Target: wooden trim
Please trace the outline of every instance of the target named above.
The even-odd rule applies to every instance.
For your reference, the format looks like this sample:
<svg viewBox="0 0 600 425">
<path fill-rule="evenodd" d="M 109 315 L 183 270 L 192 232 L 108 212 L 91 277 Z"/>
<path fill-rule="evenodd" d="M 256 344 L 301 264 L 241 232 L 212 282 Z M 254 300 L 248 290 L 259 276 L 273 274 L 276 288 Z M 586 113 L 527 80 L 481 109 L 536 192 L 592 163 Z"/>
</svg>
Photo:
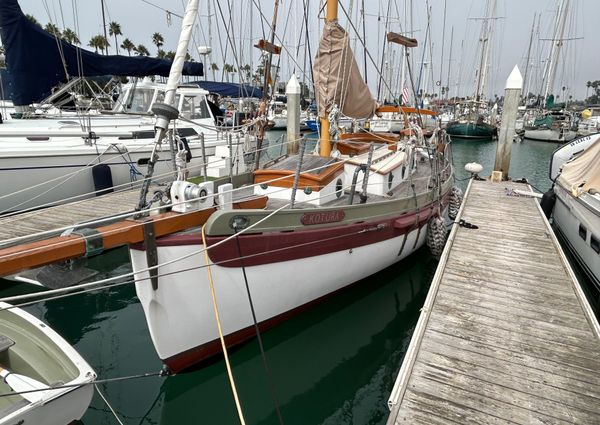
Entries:
<svg viewBox="0 0 600 425">
<path fill-rule="evenodd" d="M 390 105 L 384 105 L 376 109 L 375 113 L 398 112 L 408 114 L 420 114 L 424 115 L 437 116 L 438 114 L 437 112 L 427 109 L 418 109 L 411 107 L 394 106 Z"/>
<path fill-rule="evenodd" d="M 86 254 L 85 237 L 71 234 L 67 236 L 59 236 L 7 248 L 0 250 L 0 277 L 16 273 L 20 271 L 84 256 Z M 171 212 L 148 217 L 154 222 L 155 237 L 163 236 L 203 225 L 216 209 L 214 206 L 203 210 L 182 214 Z M 119 222 L 96 228 L 103 241 L 103 250 L 115 248 L 120 246 L 142 242 L 144 240 L 143 227 L 144 221 L 124 220 Z M 267 197 L 257 197 L 244 201 L 234 203 L 234 208 L 246 208 L 257 209 L 266 207 Z"/>
<path fill-rule="evenodd" d="M 381 133 L 373 132 L 375 133 L 361 132 L 356 133 L 341 133 L 341 140 L 349 140 L 356 141 L 389 143 L 392 142 L 394 143 L 400 140 L 400 135 L 393 133 Z"/>
<path fill-rule="evenodd" d="M 358 155 L 363 154 L 369 151 L 371 144 L 367 142 L 359 142 L 338 140 L 336 143 L 336 147 L 339 152 L 343 155 L 354 156 Z"/>
<path fill-rule="evenodd" d="M 266 40 L 262 39 L 261 39 L 253 46 L 261 50 L 272 54 L 279 55 L 280 55 L 282 48 L 282 47 L 274 44 Z"/>
<path fill-rule="evenodd" d="M 343 172 L 344 162 L 338 162 L 330 165 L 320 174 L 304 173 L 300 174 L 297 187 L 303 189 L 308 187 L 317 192 L 327 185 Z M 255 180 L 255 184 L 260 184 L 265 183 L 271 186 L 286 188 L 293 188 L 294 180 L 295 170 L 262 169 L 254 172 Z M 286 176 L 288 178 L 281 178 Z"/>
<path fill-rule="evenodd" d="M 387 41 L 390 42 L 402 45 L 410 48 L 419 46 L 418 45 L 418 43 L 417 39 L 403 36 L 397 33 L 392 32 L 388 32 L 386 35 Z"/>
</svg>

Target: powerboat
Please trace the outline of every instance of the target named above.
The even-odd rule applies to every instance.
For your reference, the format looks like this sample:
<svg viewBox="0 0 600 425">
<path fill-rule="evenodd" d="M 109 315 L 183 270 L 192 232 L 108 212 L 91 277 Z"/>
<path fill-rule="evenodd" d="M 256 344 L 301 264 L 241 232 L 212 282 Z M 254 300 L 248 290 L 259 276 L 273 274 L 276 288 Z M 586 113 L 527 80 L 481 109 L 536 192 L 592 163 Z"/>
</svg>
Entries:
<svg viewBox="0 0 600 425">
<path fill-rule="evenodd" d="M 595 286 L 600 291 L 600 133 L 581 138 L 581 148 L 585 142 L 588 146 L 582 149 L 569 160 L 563 164 L 558 175 L 555 179 L 553 190 L 556 197 L 553 210 L 554 221 L 558 230 L 563 237 L 578 263 Z M 553 155 L 552 165 L 561 160 L 555 157 L 560 150 Z M 553 172 L 551 167 L 551 178 Z"/>
</svg>

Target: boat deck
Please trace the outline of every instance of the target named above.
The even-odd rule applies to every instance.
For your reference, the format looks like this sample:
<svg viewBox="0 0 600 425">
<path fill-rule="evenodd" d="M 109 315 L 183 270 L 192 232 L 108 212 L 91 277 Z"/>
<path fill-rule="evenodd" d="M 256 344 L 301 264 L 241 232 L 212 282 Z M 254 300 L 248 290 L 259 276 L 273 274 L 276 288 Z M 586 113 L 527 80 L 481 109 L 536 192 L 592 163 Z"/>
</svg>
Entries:
<svg viewBox="0 0 600 425">
<path fill-rule="evenodd" d="M 462 219 L 479 227 L 475 229 L 454 225 L 389 401 L 391 412 L 387 424 L 600 424 L 600 327 L 537 201 L 528 197 L 507 196 L 507 188 L 525 189 L 525 185 L 472 181 L 456 222 Z"/>
</svg>

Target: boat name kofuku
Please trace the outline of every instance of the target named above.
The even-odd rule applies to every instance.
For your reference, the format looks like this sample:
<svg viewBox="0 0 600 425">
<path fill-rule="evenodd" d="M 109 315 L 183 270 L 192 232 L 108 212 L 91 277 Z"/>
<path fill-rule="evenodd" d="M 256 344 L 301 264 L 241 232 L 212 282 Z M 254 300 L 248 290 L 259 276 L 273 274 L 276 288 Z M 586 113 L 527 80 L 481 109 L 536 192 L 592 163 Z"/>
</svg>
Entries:
<svg viewBox="0 0 600 425">
<path fill-rule="evenodd" d="M 303 214 L 301 218 L 301 223 L 304 225 L 315 225 L 335 222 L 339 222 L 345 218 L 345 212 L 342 210 L 334 210 L 336 211 L 316 212 L 311 212 Z"/>
</svg>

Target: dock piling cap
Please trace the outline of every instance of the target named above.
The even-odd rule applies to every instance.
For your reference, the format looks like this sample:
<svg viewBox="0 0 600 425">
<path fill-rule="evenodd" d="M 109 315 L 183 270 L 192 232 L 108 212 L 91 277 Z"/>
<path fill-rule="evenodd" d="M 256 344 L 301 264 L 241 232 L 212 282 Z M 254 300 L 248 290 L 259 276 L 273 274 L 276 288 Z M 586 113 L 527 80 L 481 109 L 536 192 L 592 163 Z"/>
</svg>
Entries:
<svg viewBox="0 0 600 425">
<path fill-rule="evenodd" d="M 519 69 L 517 65 L 516 64 L 506 82 L 506 89 L 522 89 L 523 83 L 523 79 Z"/>
<path fill-rule="evenodd" d="M 295 74 L 292 74 L 292 75 L 286 86 L 286 94 L 301 94 L 301 87 Z"/>
</svg>

